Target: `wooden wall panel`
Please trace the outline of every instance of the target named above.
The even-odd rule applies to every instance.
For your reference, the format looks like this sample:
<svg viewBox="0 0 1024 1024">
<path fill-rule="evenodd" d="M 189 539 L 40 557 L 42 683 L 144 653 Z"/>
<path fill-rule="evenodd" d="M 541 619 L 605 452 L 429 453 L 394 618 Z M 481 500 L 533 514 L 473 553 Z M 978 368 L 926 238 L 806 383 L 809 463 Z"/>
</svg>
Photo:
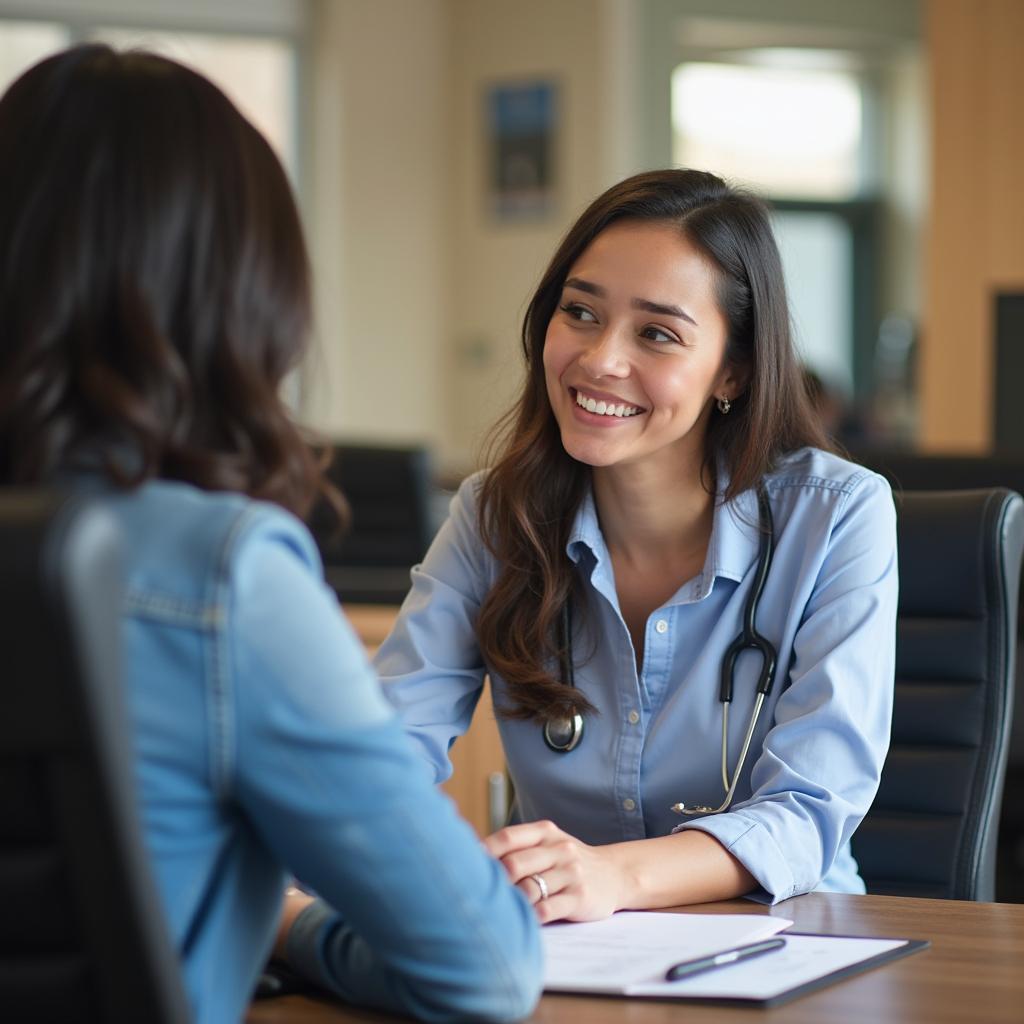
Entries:
<svg viewBox="0 0 1024 1024">
<path fill-rule="evenodd" d="M 993 308 L 995 292 L 1001 288 L 1024 288 L 1024 63 L 1024 2 L 1019 0 L 928 0 L 925 11 L 931 97 L 932 181 L 925 267 L 926 290 L 920 362 L 921 447 L 928 450 L 983 452 L 991 447 L 993 415 Z"/>
</svg>

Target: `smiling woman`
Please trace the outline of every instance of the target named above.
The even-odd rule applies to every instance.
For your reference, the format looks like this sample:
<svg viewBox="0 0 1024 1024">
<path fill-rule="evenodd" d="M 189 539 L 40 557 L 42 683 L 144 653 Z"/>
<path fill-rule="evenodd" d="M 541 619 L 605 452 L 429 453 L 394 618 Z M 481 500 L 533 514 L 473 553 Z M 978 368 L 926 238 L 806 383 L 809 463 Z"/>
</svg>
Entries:
<svg viewBox="0 0 1024 1024">
<path fill-rule="evenodd" d="M 894 508 L 886 481 L 830 452 L 809 409 L 793 350 L 780 259 L 763 204 L 706 172 L 673 170 L 636 175 L 599 196 L 569 231 L 541 280 L 523 321 L 526 384 L 505 422 L 493 468 L 465 482 L 421 567 L 393 632 L 376 660 L 386 689 L 440 780 L 451 771 L 446 751 L 468 724 L 487 673 L 516 794 L 511 824 L 485 840 L 544 920 L 592 919 L 614 912 L 725 898 L 758 890 L 773 902 L 812 889 L 864 892 L 848 840 L 874 797 L 888 742 L 894 669 L 896 573 Z M 741 711 L 728 717 L 734 691 Z"/>
<path fill-rule="evenodd" d="M 714 268 L 674 225 L 625 221 L 610 226 L 590 245 L 572 267 L 557 310 L 548 325 L 543 356 L 548 397 L 566 454 L 589 466 L 634 465 L 664 459 L 672 477 L 688 466 L 697 478 L 704 458 L 703 437 L 713 395 L 729 401 L 740 391 L 740 367 L 726 359 L 728 327 L 716 304 Z"/>
</svg>

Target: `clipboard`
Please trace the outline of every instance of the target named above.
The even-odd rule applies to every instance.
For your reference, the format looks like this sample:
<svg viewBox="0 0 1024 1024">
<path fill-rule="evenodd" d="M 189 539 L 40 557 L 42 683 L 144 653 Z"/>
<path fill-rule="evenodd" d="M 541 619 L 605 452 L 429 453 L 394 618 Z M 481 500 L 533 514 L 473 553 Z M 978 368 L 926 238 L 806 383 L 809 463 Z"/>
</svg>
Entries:
<svg viewBox="0 0 1024 1024">
<path fill-rule="evenodd" d="M 634 986 L 623 995 L 633 998 L 694 1002 L 699 1004 L 774 1008 L 849 978 L 899 960 L 928 948 L 930 941 L 902 938 L 816 934 L 797 932 L 781 932 L 788 944 L 782 951 L 716 969 L 683 981 Z"/>
<path fill-rule="evenodd" d="M 753 1004 L 769 1008 L 783 1005 L 795 999 L 832 985 L 846 979 L 899 960 L 929 948 L 932 943 L 928 940 L 906 939 L 894 940 L 885 941 L 898 941 L 903 944 L 887 952 L 881 952 L 862 960 L 835 970 L 768 998 L 757 1001 Z M 795 932 L 786 934 L 786 938 L 796 938 L 800 936 L 818 939 L 862 939 L 870 937 L 858 936 L 826 936 Z M 736 1005 L 751 1005 L 751 1000 L 736 999 Z"/>
<path fill-rule="evenodd" d="M 783 918 L 758 915 L 707 915 L 646 912 L 622 912 L 602 921 L 579 924 L 562 923 L 545 926 L 545 991 L 609 997 L 682 1001 L 739 1006 L 774 1007 L 928 948 L 930 942 L 905 938 L 818 934 L 788 931 L 794 922 Z M 786 940 L 784 947 L 671 982 L 665 976 L 672 964 L 724 952 L 774 935 Z"/>
</svg>

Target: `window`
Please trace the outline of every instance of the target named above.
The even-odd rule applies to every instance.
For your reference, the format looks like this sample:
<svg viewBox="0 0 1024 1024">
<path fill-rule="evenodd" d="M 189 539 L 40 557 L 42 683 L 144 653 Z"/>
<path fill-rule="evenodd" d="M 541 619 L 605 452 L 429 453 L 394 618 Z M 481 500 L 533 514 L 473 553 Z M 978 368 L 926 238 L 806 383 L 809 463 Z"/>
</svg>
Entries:
<svg viewBox="0 0 1024 1024">
<path fill-rule="evenodd" d="M 145 31 L 115 27 L 97 27 L 90 37 L 119 49 L 142 48 L 162 54 L 198 70 L 221 88 L 242 112 L 268 139 L 292 177 L 296 181 L 297 145 L 295 117 L 297 72 L 295 48 L 289 41 L 277 38 L 240 35 Z"/>
<path fill-rule="evenodd" d="M 187 0 L 133 0 L 128 4 L 105 0 L 87 3 L 64 0 L 36 0 L 36 8 L 53 17 L 48 21 L 27 21 L 3 17 L 0 0 L 0 93 L 27 68 L 49 54 L 80 41 L 102 41 L 118 49 L 145 48 L 193 67 L 214 82 L 267 138 L 277 152 L 297 191 L 301 191 L 298 162 L 299 50 L 304 6 L 291 0 L 264 0 L 259 5 L 233 4 L 226 0 L 192 3 Z M 282 393 L 294 409 L 300 405 L 300 372 L 297 368 L 285 381 Z M 133 24 L 117 24 L 117 15 Z M 206 30 L 212 23 L 217 31 Z"/>
<path fill-rule="evenodd" d="M 797 345 L 803 360 L 834 388 L 851 398 L 868 390 L 877 328 L 876 270 L 871 255 L 877 246 L 877 203 L 869 194 L 872 145 L 866 84 L 843 50 L 750 49 L 732 54 L 730 60 L 698 60 L 681 63 L 672 75 L 673 156 L 677 164 L 709 169 L 768 198 L 773 208 L 773 220 L 785 271 Z"/>
<path fill-rule="evenodd" d="M 50 53 L 68 45 L 71 36 L 67 27 L 56 23 L 2 20 L 0 24 L 0 92 L 5 91 L 14 79 L 24 70 Z"/>
<path fill-rule="evenodd" d="M 99 0 L 92 4 L 67 0 L 38 0 L 35 7 L 51 16 L 50 20 L 30 21 L 4 18 L 0 1 L 0 91 L 29 66 L 50 53 L 82 40 L 103 41 L 119 49 L 138 47 L 158 52 L 197 69 L 219 86 L 268 139 L 297 184 L 298 110 L 300 5 L 283 0 L 255 5 L 211 2 L 206 4 L 170 3 L 165 0 L 143 0 L 130 4 Z M 119 24 L 118 14 L 131 23 Z"/>
<path fill-rule="evenodd" d="M 850 198 L 860 191 L 859 155 L 863 140 L 862 88 L 856 76 L 847 71 L 800 67 L 816 57 L 822 64 L 837 62 L 819 51 L 770 50 L 749 53 L 753 64 L 683 63 L 673 74 L 674 158 L 681 165 L 712 168 L 725 177 L 748 184 L 763 193 L 777 197 L 836 199 Z"/>
</svg>

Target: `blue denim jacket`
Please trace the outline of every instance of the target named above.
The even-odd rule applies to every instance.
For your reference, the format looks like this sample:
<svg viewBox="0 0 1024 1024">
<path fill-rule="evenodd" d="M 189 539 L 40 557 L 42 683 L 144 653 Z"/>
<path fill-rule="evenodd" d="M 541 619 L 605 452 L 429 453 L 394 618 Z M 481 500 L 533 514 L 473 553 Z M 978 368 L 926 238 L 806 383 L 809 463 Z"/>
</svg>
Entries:
<svg viewBox="0 0 1024 1024">
<path fill-rule="evenodd" d="M 292 873 L 323 897 L 300 916 L 290 936 L 289 955 L 298 970 L 349 1000 L 436 1020 L 507 1020 L 527 1015 L 540 992 L 540 939 L 532 910 L 428 778 L 380 690 L 356 638 L 323 583 L 318 554 L 306 529 L 285 511 L 235 495 L 208 493 L 180 483 L 156 482 L 112 499 L 126 538 L 125 670 L 130 700 L 144 831 L 197 1020 L 217 1024 L 240 1020 L 273 940 L 286 878 Z"/>
</svg>

